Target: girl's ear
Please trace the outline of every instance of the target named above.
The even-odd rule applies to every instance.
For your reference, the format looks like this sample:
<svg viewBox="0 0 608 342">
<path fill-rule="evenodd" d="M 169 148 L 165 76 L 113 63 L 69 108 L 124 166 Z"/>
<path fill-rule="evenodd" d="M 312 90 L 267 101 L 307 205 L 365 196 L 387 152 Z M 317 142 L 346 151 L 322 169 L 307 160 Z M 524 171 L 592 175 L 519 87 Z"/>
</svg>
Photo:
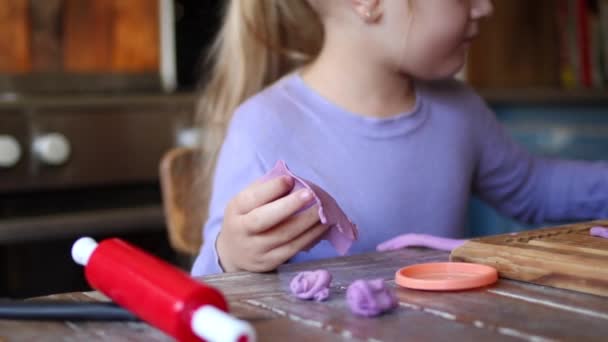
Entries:
<svg viewBox="0 0 608 342">
<path fill-rule="evenodd" d="M 369 23 L 373 23 L 378 21 L 383 13 L 381 4 L 382 0 L 349 0 L 353 9 L 359 17 L 361 17 L 365 22 Z"/>
</svg>

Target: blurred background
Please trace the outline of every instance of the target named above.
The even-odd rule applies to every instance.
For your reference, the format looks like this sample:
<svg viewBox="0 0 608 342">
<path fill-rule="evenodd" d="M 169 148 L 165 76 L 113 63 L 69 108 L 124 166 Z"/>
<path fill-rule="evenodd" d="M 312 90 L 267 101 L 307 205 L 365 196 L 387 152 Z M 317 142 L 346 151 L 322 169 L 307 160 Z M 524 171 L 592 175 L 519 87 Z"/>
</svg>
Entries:
<svg viewBox="0 0 608 342">
<path fill-rule="evenodd" d="M 158 171 L 162 155 L 177 146 L 196 146 L 198 138 L 193 122 L 196 94 L 204 69 L 201 58 L 217 30 L 224 0 L 0 0 L 0 297 L 22 297 L 86 289 L 81 268 L 73 265 L 69 255 L 70 245 L 77 236 L 88 235 L 98 238 L 120 236 L 171 262 L 187 268 L 189 252 L 169 243 L 161 199 Z M 481 37 L 473 45 L 467 66 L 461 76 L 481 92 L 514 137 L 536 154 L 590 160 L 608 159 L 608 18 L 608 0 L 495 0 L 495 18 L 483 24 Z M 503 217 L 476 200 L 471 201 L 469 232 L 471 236 L 508 232 L 528 228 Z"/>
</svg>

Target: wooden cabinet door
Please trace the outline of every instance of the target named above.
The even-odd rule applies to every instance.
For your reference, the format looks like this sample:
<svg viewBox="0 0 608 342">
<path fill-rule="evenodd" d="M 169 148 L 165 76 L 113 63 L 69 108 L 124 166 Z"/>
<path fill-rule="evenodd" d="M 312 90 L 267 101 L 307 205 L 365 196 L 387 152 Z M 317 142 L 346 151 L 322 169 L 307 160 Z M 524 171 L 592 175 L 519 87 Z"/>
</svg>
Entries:
<svg viewBox="0 0 608 342">
<path fill-rule="evenodd" d="M 0 0 L 0 73 L 22 73 L 30 70 L 30 51 L 29 47 L 30 43 L 28 12 L 28 0 Z"/>
<path fill-rule="evenodd" d="M 79 0 L 64 0 L 64 67 L 66 72 L 128 72 L 154 72 L 158 70 L 159 64 L 159 24 L 158 1 L 144 0 L 91 0 L 87 1 Z"/>
<path fill-rule="evenodd" d="M 482 23 L 480 28 L 481 34 L 472 45 L 467 65 L 467 79 L 475 86 L 482 88 L 545 87 L 559 86 L 559 55 L 558 36 L 556 22 L 556 12 L 557 0 L 494 0 L 495 10 L 493 16 Z"/>
</svg>

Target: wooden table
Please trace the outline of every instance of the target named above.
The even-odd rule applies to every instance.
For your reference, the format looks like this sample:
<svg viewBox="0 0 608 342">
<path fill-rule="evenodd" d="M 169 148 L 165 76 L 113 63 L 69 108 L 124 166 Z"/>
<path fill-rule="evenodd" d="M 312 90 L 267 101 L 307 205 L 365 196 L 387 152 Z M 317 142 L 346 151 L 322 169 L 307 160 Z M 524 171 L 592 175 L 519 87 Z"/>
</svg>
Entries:
<svg viewBox="0 0 608 342">
<path fill-rule="evenodd" d="M 383 277 L 390 286 L 396 287 L 393 278 L 396 269 L 409 264 L 448 260 L 448 253 L 424 249 L 408 249 L 386 253 L 375 253 L 302 264 L 284 265 L 277 273 L 261 274 L 237 273 L 206 277 L 205 281 L 223 290 L 229 299 L 234 314 L 251 322 L 256 328 L 259 341 L 329 341 L 346 340 L 381 341 L 428 340 L 473 341 L 526 340 L 530 341 L 569 340 L 585 341 L 600 340 L 608 336 L 608 298 L 502 279 L 494 286 L 470 291 L 452 292 L 426 292 L 397 288 L 400 306 L 392 312 L 377 318 L 360 318 L 351 314 L 344 300 L 346 288 L 354 279 Z M 0 321 L 0 341 L 170 341 L 167 336 L 143 323 L 124 323 L 24 322 Z M 326 268 L 334 275 L 330 300 L 322 303 L 300 301 L 290 296 L 286 290 L 291 279 L 298 271 Z M 50 296 L 46 298 L 79 300 L 104 299 L 98 293 L 90 292 Z"/>
</svg>

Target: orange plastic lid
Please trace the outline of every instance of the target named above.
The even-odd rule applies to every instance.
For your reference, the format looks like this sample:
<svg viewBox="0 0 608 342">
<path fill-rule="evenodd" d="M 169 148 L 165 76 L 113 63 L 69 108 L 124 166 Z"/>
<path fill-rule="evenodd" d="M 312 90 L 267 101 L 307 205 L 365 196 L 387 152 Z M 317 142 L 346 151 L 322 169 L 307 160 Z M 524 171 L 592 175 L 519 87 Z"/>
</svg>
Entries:
<svg viewBox="0 0 608 342">
<path fill-rule="evenodd" d="M 446 262 L 444 263 L 430 263 L 414 265 L 402 268 L 396 272 L 395 280 L 398 285 L 408 288 L 415 289 L 437 291 L 459 290 L 477 288 L 495 283 L 498 279 L 498 274 L 495 268 L 484 265 L 471 263 L 453 262 Z"/>
</svg>

